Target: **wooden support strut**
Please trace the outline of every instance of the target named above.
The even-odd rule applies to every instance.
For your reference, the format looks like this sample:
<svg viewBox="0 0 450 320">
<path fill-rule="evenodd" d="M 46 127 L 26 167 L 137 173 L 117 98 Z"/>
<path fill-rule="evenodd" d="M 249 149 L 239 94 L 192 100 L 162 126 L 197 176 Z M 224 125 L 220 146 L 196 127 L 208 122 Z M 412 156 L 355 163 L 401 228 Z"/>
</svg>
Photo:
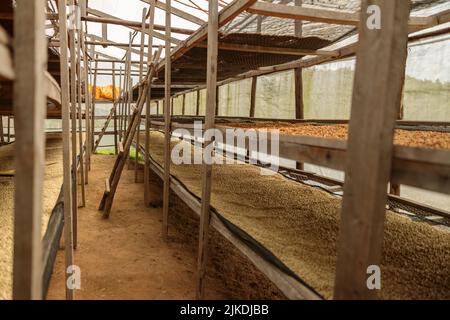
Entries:
<svg viewBox="0 0 450 320">
<path fill-rule="evenodd" d="M 165 126 L 164 131 L 165 135 L 164 142 L 164 169 L 163 202 L 162 236 L 166 242 L 168 238 L 168 216 L 169 210 L 170 188 L 170 167 L 171 163 L 170 156 L 171 151 L 170 147 L 171 131 L 171 113 L 172 109 L 171 92 L 171 67 L 172 63 L 171 58 L 170 44 L 171 30 L 171 0 L 166 0 L 166 11 L 165 20 L 166 24 L 165 43 L 165 97 L 164 114 Z"/>
<path fill-rule="evenodd" d="M 77 125 L 76 118 L 77 120 L 76 101 L 76 62 L 75 39 L 75 33 L 74 28 L 69 29 L 70 59 L 70 94 L 71 116 L 71 135 L 72 157 L 72 173 L 73 177 L 72 200 L 72 210 L 73 232 L 73 246 L 75 250 L 77 246 L 77 226 L 78 200 L 77 183 L 78 179 L 77 174 L 78 174 L 77 161 L 77 138 L 76 131 Z M 71 0 L 68 4 L 73 5 L 73 0 Z"/>
<path fill-rule="evenodd" d="M 129 154 L 130 149 L 136 129 L 140 121 L 140 117 L 148 95 L 146 93 L 150 86 L 150 81 L 153 77 L 155 73 L 155 64 L 161 54 L 161 50 L 158 50 L 154 57 L 144 81 L 139 84 L 143 86 L 142 94 L 138 98 L 137 106 L 134 110 L 126 133 L 123 140 L 119 144 L 119 153 L 118 155 L 109 179 L 110 187 L 110 193 L 104 193 L 98 209 L 103 211 L 103 217 L 108 218 L 109 217 L 113 201 L 122 172 Z"/>
<path fill-rule="evenodd" d="M 212 157 L 212 150 L 211 146 L 214 142 L 205 139 L 203 153 L 202 178 L 202 201 L 200 221 L 198 261 L 197 266 L 197 299 L 202 299 L 204 296 L 204 284 L 206 271 L 207 257 L 208 238 L 210 223 L 210 208 L 211 196 L 212 174 L 212 165 L 205 162 L 205 157 Z M 217 67 L 218 45 L 218 29 L 219 25 L 218 8 L 218 0 L 209 1 L 208 39 L 207 68 L 207 93 L 206 104 L 205 127 L 205 131 L 214 128 L 217 100 L 216 102 L 217 88 Z"/>
<path fill-rule="evenodd" d="M 79 29 L 77 33 L 78 39 L 76 43 L 77 53 L 77 58 L 76 71 L 78 76 L 77 81 L 77 106 L 78 124 L 79 128 L 78 137 L 79 152 L 80 162 L 80 175 L 81 197 L 81 207 L 85 207 L 86 202 L 85 189 L 85 157 L 83 135 L 83 127 L 82 102 L 81 87 L 82 89 L 81 60 L 81 33 Z"/>
<path fill-rule="evenodd" d="M 410 11 L 410 0 L 391 1 L 375 0 L 363 0 L 361 9 L 360 40 L 357 56 L 351 118 L 350 122 L 344 191 L 342 207 L 340 232 L 337 246 L 338 250 L 334 294 L 334 299 L 372 299 L 377 297 L 377 290 L 370 290 L 367 283 L 368 277 L 368 268 L 372 266 L 380 266 L 383 240 L 387 195 L 387 186 L 390 176 L 393 152 L 394 127 L 401 98 L 402 78 L 405 71 L 408 36 L 408 19 Z M 368 18 L 367 9 L 369 5 L 377 5 L 381 8 L 382 24 L 380 29 L 369 29 L 365 22 Z"/>
<path fill-rule="evenodd" d="M 118 132 L 117 113 L 117 103 L 116 99 L 117 99 L 116 95 L 115 78 L 116 78 L 115 71 L 115 62 L 112 62 L 112 66 L 113 72 L 112 76 L 113 96 L 113 107 L 114 111 L 113 115 L 114 133 L 114 141 L 115 155 L 119 154 L 118 153 Z"/>
<path fill-rule="evenodd" d="M 150 164 L 149 160 L 150 154 L 150 129 L 151 125 L 150 120 L 151 89 L 150 85 L 148 91 L 143 93 L 147 95 L 146 105 L 145 120 L 145 153 L 144 176 L 144 201 L 146 206 L 150 206 L 150 186 L 149 182 L 150 172 Z M 155 0 L 150 0 L 149 16 L 149 35 L 153 34 L 153 30 L 155 10 Z M 149 36 L 148 43 L 148 63 L 150 63 L 149 57 L 151 56 L 151 49 L 153 46 L 153 37 Z"/>
</svg>

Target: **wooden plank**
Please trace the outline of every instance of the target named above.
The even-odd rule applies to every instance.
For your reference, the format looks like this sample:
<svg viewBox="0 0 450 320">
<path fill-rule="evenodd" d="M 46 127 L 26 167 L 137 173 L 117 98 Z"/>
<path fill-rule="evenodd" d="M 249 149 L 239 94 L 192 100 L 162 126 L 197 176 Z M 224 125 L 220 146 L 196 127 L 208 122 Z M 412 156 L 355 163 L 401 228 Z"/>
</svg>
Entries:
<svg viewBox="0 0 450 320">
<path fill-rule="evenodd" d="M 83 57 L 83 71 L 85 99 L 85 124 L 86 132 L 85 136 L 86 146 L 86 151 L 85 174 L 85 183 L 88 184 L 88 173 L 91 168 L 91 159 L 92 149 L 90 135 L 91 137 L 91 119 L 90 121 L 91 113 L 91 96 L 89 93 L 89 62 L 87 50 L 87 47 L 85 43 L 86 35 L 84 31 L 84 27 L 85 26 L 81 25 L 80 33 L 81 43 L 81 49 Z M 82 7 L 81 10 L 86 12 L 86 4 L 84 0 L 84 3 L 81 3 Z"/>
<path fill-rule="evenodd" d="M 298 56 L 315 55 L 322 56 L 339 57 L 339 51 L 319 50 L 297 49 L 290 48 L 272 47 L 260 46 L 241 44 L 223 43 L 219 43 L 219 50 L 242 52 L 262 53 L 284 55 Z M 207 48 L 207 44 L 203 43 L 198 43 L 200 44 L 196 44 L 196 47 Z"/>
<path fill-rule="evenodd" d="M 145 152 L 144 175 L 144 201 L 146 206 L 150 206 L 150 180 L 149 182 L 150 174 L 149 170 L 150 142 L 150 130 L 151 126 L 150 119 L 151 93 L 151 85 L 148 90 L 148 94 L 146 103 L 145 122 Z M 153 34 L 153 30 L 155 11 L 155 0 L 150 0 L 149 15 L 149 34 Z M 153 46 L 153 37 L 148 37 L 148 56 L 152 55 L 151 54 L 151 49 Z M 150 59 L 148 59 L 147 63 L 150 63 Z M 159 107 L 159 101 L 158 104 Z"/>
<path fill-rule="evenodd" d="M 255 3 L 258 0 L 235 0 L 232 2 L 220 12 L 219 17 L 219 28 L 226 24 L 237 16 L 242 12 Z M 203 25 L 202 27 L 198 29 L 195 33 L 188 38 L 177 46 L 175 50 L 172 51 L 171 58 L 172 61 L 176 60 L 191 48 L 197 45 L 207 37 L 207 25 Z M 157 70 L 159 70 L 164 67 L 166 58 L 164 58 L 158 65 Z"/>
<path fill-rule="evenodd" d="M 72 177 L 70 165 L 70 128 L 69 77 L 69 68 L 67 28 L 66 0 L 58 0 L 59 7 L 60 37 L 60 56 L 61 86 L 62 129 L 63 151 L 63 182 L 64 204 L 64 235 L 65 271 L 70 266 L 74 264 L 73 251 L 73 236 L 72 213 Z M 66 300 L 74 300 L 74 290 L 65 285 Z M 70 276 L 69 273 L 65 273 L 65 284 Z"/>
<path fill-rule="evenodd" d="M 96 17 L 89 16 L 81 19 L 84 21 L 106 24 L 110 24 L 123 26 L 130 27 L 141 28 L 143 23 L 136 21 L 132 21 L 112 18 Z M 184 28 L 174 27 L 172 31 L 173 33 L 177 33 L 187 35 L 194 34 L 195 30 L 186 29 Z M 154 30 L 164 31 L 166 26 L 154 24 Z M 146 24 L 145 27 L 146 28 L 150 25 Z M 142 33 L 147 33 L 145 29 Z"/>
<path fill-rule="evenodd" d="M 141 49 L 140 47 L 141 53 L 140 58 L 139 79 L 139 83 L 143 82 L 144 60 L 144 55 L 143 57 L 145 40 L 144 33 L 146 30 L 146 24 L 147 10 L 145 7 L 142 12 L 142 19 L 141 26 L 142 30 L 141 35 Z M 135 183 L 138 183 L 138 173 L 139 153 L 139 149 L 137 146 L 135 149 L 135 165 L 134 169 L 135 179 Z M 140 131 L 141 123 L 140 121 L 137 127 L 136 140 L 136 144 L 140 146 Z M 143 94 L 142 93 L 142 86 L 139 86 L 139 95 Z M 141 117 L 141 114 L 139 114 L 139 117 Z"/>
<path fill-rule="evenodd" d="M 95 16 L 109 18 L 119 20 L 123 20 L 111 15 L 101 11 L 90 8 L 88 8 L 88 13 L 91 14 Z M 156 31 L 153 31 L 152 36 L 158 38 L 162 40 L 165 40 L 165 36 L 163 34 Z M 170 40 L 172 43 L 177 44 L 181 43 L 181 40 L 171 37 Z M 142 28 L 138 27 L 128 27 L 131 29 L 140 32 Z M 102 38 L 96 40 L 102 41 L 101 39 Z M 135 53 L 138 54 L 140 53 Z"/>
<path fill-rule="evenodd" d="M 227 239 L 246 257 L 254 264 L 256 268 L 262 272 L 269 280 L 273 282 L 288 299 L 299 300 L 318 300 L 321 298 L 308 288 L 293 278 L 287 275 L 279 269 L 262 257 L 245 243 L 233 234 L 229 230 L 217 217 L 214 212 L 211 211 L 211 226 L 216 229 L 219 233 Z M 182 185 L 175 179 L 171 179 L 171 188 L 176 195 L 181 199 L 199 216 L 201 215 L 201 202 L 196 198 Z M 150 167 L 162 180 L 164 174 L 161 166 L 153 161 L 150 161 Z"/>
<path fill-rule="evenodd" d="M 196 115 L 199 116 L 200 108 L 200 90 L 196 90 L 197 94 L 196 95 Z"/>
<path fill-rule="evenodd" d="M 76 46 L 77 52 L 76 66 L 77 70 L 77 102 L 78 128 L 79 132 L 78 133 L 79 157 L 80 157 L 80 175 L 81 197 L 81 207 L 85 207 L 86 201 L 86 196 L 85 183 L 86 185 L 85 176 L 85 158 L 83 132 L 83 127 L 82 104 L 82 97 L 81 93 L 82 89 L 82 84 L 81 61 L 81 33 L 79 28 L 76 32 L 77 38 Z"/>
<path fill-rule="evenodd" d="M 107 177 L 105 180 L 105 193 L 109 194 L 111 190 L 109 180 Z"/>
<path fill-rule="evenodd" d="M 188 21 L 198 25 L 202 25 L 206 22 L 194 15 L 188 13 L 175 7 L 171 7 L 171 10 L 170 10 L 172 14 L 181 18 Z M 157 8 L 165 11 L 166 9 L 166 4 L 161 1 L 156 1 L 156 6 Z M 153 0 L 140 0 L 146 3 L 151 5 L 152 1 Z"/>
<path fill-rule="evenodd" d="M 126 48 L 124 48 L 117 43 L 111 40 L 109 40 L 106 42 L 114 45 L 117 47 L 125 50 L 125 49 L 129 50 L 130 48 L 130 43 L 128 44 Z M 89 37 L 94 40 L 104 42 L 101 38 L 95 35 L 89 34 Z M 135 48 L 131 47 L 131 51 L 135 54 L 140 55 L 140 50 Z M 144 53 L 145 56 L 148 56 L 146 55 L 148 54 Z"/>
<path fill-rule="evenodd" d="M 45 89 L 46 95 L 48 100 L 54 103 L 59 106 L 61 105 L 61 90 L 58 83 L 56 81 L 47 71 L 44 71 Z"/>
<path fill-rule="evenodd" d="M 399 1 L 365 0 L 362 3 L 360 33 L 359 47 L 357 58 L 351 117 L 349 131 L 348 149 L 339 241 L 337 246 L 338 251 L 334 295 L 334 299 L 372 299 L 377 297 L 376 290 L 370 290 L 367 285 L 367 271 L 369 266 L 380 266 L 383 238 L 384 220 L 387 197 L 387 186 L 391 169 L 391 160 L 393 153 L 394 128 L 401 96 L 402 78 L 405 71 L 408 34 L 408 20 L 410 9 L 410 1 L 404 0 Z M 365 22 L 368 18 L 367 7 L 374 4 L 380 6 L 383 19 L 381 28 L 369 30 Z M 366 75 L 371 75 L 369 80 Z"/>
<path fill-rule="evenodd" d="M 73 235 L 73 246 L 75 250 L 77 246 L 77 235 L 78 227 L 77 223 L 78 221 L 77 217 L 78 209 L 78 178 L 77 155 L 77 123 L 76 96 L 77 98 L 76 89 L 76 57 L 75 34 L 74 25 L 69 30 L 68 35 L 69 33 L 70 62 L 70 89 L 71 121 L 71 125 L 72 167 L 72 177 L 73 181 L 72 196 L 72 213 Z M 73 0 L 69 0 L 69 6 L 74 4 Z"/>
<path fill-rule="evenodd" d="M 249 8 L 246 12 L 259 15 L 307 21 L 333 24 L 359 26 L 359 14 L 356 12 L 348 12 L 340 10 L 336 10 L 301 6 L 290 6 L 279 4 L 258 1 Z M 425 27 L 429 27 L 433 26 L 433 23 L 436 23 L 436 19 L 432 19 L 425 17 L 411 17 L 409 23 L 412 31 Z"/>
<path fill-rule="evenodd" d="M 205 124 L 205 131 L 213 129 L 215 125 L 215 118 L 217 107 L 217 88 L 218 46 L 218 31 L 219 25 L 218 4 L 217 0 L 209 1 L 208 36 L 207 69 L 207 88 Z M 206 151 L 203 149 L 202 180 L 202 197 L 199 234 L 199 244 L 197 268 L 197 299 L 203 299 L 204 295 L 204 291 L 208 248 L 208 238 L 210 223 L 210 212 L 212 177 L 212 165 L 205 162 Z M 204 143 L 204 149 L 214 143 L 212 140 L 205 139 Z"/>
<path fill-rule="evenodd" d="M 15 43 L 14 52 L 15 69 L 14 96 L 14 107 L 16 131 L 15 156 L 15 169 L 14 234 L 13 283 L 13 300 L 37 300 L 42 299 L 42 258 L 41 225 L 43 182 L 45 155 L 44 121 L 46 112 L 44 67 L 47 59 L 46 48 L 44 2 L 40 1 L 27 1 L 21 0 L 16 2 L 14 18 Z"/>
<path fill-rule="evenodd" d="M 171 67 L 172 65 L 170 57 L 171 53 L 170 48 L 171 24 L 171 0 L 166 0 L 166 10 L 165 21 L 166 25 L 165 54 L 166 55 L 165 62 L 165 97 L 164 116 L 165 124 L 164 155 L 164 175 L 163 198 L 163 210 L 162 233 L 163 238 L 166 242 L 168 239 L 168 218 L 170 194 L 170 170 L 171 160 L 170 156 L 171 152 L 170 145 L 171 131 L 170 133 L 171 125 L 171 113 L 172 109 L 171 92 Z"/>
</svg>

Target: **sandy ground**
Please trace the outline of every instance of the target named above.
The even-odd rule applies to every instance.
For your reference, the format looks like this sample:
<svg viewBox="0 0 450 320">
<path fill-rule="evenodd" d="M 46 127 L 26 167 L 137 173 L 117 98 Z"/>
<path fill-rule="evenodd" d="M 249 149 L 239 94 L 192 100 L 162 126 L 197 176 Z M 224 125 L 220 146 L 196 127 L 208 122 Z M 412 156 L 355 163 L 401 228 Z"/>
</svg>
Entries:
<svg viewBox="0 0 450 320">
<path fill-rule="evenodd" d="M 168 244 L 162 240 L 161 229 L 162 208 L 157 205 L 147 209 L 143 204 L 143 184 L 134 184 L 134 171 L 125 168 L 117 191 L 110 219 L 104 220 L 97 209 L 104 190 L 104 181 L 109 175 L 114 162 L 115 156 L 94 155 L 87 190 L 86 207 L 79 210 L 78 219 L 78 248 L 75 253 L 75 264 L 81 268 L 81 290 L 76 291 L 76 299 L 195 299 L 196 277 L 196 253 L 192 251 L 192 246 L 184 241 L 181 234 L 172 230 Z M 64 272 L 64 250 L 59 250 L 47 298 L 52 299 L 65 299 Z M 208 285 L 206 289 L 206 299 L 227 299 L 226 289 L 222 283 L 213 278 L 208 278 Z M 162 190 L 156 182 L 151 184 L 151 197 L 157 203 L 161 197 Z"/>
<path fill-rule="evenodd" d="M 14 179 L 11 177 L 0 177 L 0 300 L 5 299 L 10 299 L 12 292 L 12 265 L 13 255 L 14 193 Z M 48 135 L 46 143 L 46 153 L 44 183 L 42 223 L 42 234 L 43 236 L 47 228 L 48 220 L 55 205 L 61 189 L 63 179 L 62 166 L 62 143 L 59 135 Z M 14 174 L 14 143 L 0 147 L 0 173 Z"/>
<path fill-rule="evenodd" d="M 326 298 L 332 298 L 335 271 L 336 245 L 339 230 L 340 200 L 322 191 L 287 180 L 280 175 L 270 176 L 261 176 L 260 169 L 253 165 L 215 165 L 213 169 L 212 205 L 229 220 L 246 231 L 273 253 L 297 274 Z M 438 230 L 424 223 L 415 222 L 391 212 L 387 211 L 386 216 L 382 265 L 382 288 L 378 297 L 385 299 L 450 299 L 450 233 L 442 230 Z M 201 196 L 201 165 L 173 165 L 170 172 L 181 180 L 196 196 Z M 152 156 L 161 164 L 163 156 L 163 135 L 159 133 L 152 133 L 151 144 Z"/>
<path fill-rule="evenodd" d="M 348 133 L 348 125 L 316 125 L 294 124 L 289 124 L 277 122 L 264 122 L 252 124 L 247 123 L 229 124 L 228 126 L 239 128 L 268 129 L 266 130 L 279 129 L 281 134 L 320 137 L 325 138 L 346 140 Z M 415 147 L 442 149 L 450 149 L 450 133 L 425 131 L 413 131 L 397 129 L 395 133 L 394 143 L 397 145 Z"/>
</svg>

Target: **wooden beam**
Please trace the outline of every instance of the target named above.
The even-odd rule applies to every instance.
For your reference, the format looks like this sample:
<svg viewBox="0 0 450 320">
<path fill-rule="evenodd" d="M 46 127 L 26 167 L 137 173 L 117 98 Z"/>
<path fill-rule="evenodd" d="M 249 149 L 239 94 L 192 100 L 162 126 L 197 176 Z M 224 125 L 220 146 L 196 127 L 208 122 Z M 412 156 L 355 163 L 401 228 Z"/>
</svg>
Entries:
<svg viewBox="0 0 450 320">
<path fill-rule="evenodd" d="M 130 44 L 126 43 L 118 43 L 109 41 L 103 42 L 105 41 L 87 41 L 86 44 L 91 45 L 101 46 L 104 47 L 113 46 L 123 48 L 128 48 Z M 131 47 L 134 48 L 140 48 L 140 44 L 131 44 Z M 159 48 L 159 46 L 157 45 L 152 45 L 152 48 Z M 133 61 L 133 63 L 139 63 L 139 61 Z M 116 59 L 118 63 L 119 62 L 122 60 Z M 147 46 L 149 45 L 144 45 L 145 48 L 149 47 Z M 108 60 L 104 62 L 112 62 Z"/>
<path fill-rule="evenodd" d="M 129 27 L 139 28 L 142 26 L 141 22 L 118 19 L 110 18 L 97 17 L 90 16 L 81 19 L 84 21 L 92 22 L 96 23 L 111 24 Z M 187 35 L 193 34 L 196 30 L 192 30 L 183 28 L 174 27 L 172 31 L 173 33 L 177 33 Z M 162 25 L 154 24 L 154 30 L 164 31 L 166 27 Z M 147 34 L 148 32 L 144 30 L 142 33 Z M 148 28 L 149 24 L 146 24 L 146 28 Z"/>
<path fill-rule="evenodd" d="M 258 78 L 255 76 L 256 77 L 252 77 L 252 82 L 250 96 L 250 109 L 249 116 L 250 118 L 254 118 L 255 116 L 256 104 L 256 100 L 257 82 Z"/>
<path fill-rule="evenodd" d="M 119 154 L 118 153 L 118 133 L 117 114 L 117 106 L 116 87 L 116 83 L 115 64 L 116 63 L 112 62 L 113 73 L 112 76 L 113 96 L 113 104 L 114 112 L 113 116 L 114 134 L 114 141 L 115 155 Z"/>
<path fill-rule="evenodd" d="M 14 237 L 13 280 L 13 300 L 37 300 L 42 299 L 42 256 L 41 225 L 43 184 L 45 157 L 44 121 L 46 114 L 45 81 L 44 74 L 47 56 L 46 50 L 44 2 L 20 0 L 16 2 L 14 21 L 15 41 L 14 55 L 15 67 L 14 97 L 15 129 L 15 168 Z"/>
<path fill-rule="evenodd" d="M 362 4 L 359 47 L 356 66 L 351 118 L 350 122 L 344 191 L 338 249 L 334 295 L 335 299 L 372 299 L 377 297 L 376 290 L 369 290 L 367 283 L 369 266 L 380 266 L 382 249 L 384 222 L 387 197 L 387 186 L 390 174 L 393 151 L 393 142 L 394 128 L 401 96 L 402 78 L 405 70 L 408 35 L 408 19 L 410 11 L 410 1 L 406 0 L 395 1 L 375 0 L 364 0 Z M 369 5 L 377 5 L 381 8 L 382 20 L 382 28 L 369 30 L 365 22 L 368 18 L 367 9 Z"/>
<path fill-rule="evenodd" d="M 319 50 L 297 49 L 275 47 L 257 46 L 241 44 L 219 43 L 218 47 L 220 51 L 221 50 L 232 51 L 244 52 L 263 53 L 272 54 L 301 56 L 310 55 L 315 55 L 335 57 L 339 56 L 339 52 L 335 51 Z M 207 44 L 203 43 L 199 43 L 195 47 L 207 48 Z"/>
<path fill-rule="evenodd" d="M 296 300 L 320 300 L 320 297 L 309 288 L 284 272 L 265 259 L 258 253 L 253 250 L 248 244 L 237 237 L 223 224 L 213 211 L 211 211 L 211 226 L 218 231 L 221 235 L 232 243 L 242 255 L 249 259 L 256 267 L 259 270 L 289 299 Z M 201 202 L 195 197 L 181 184 L 175 179 L 171 179 L 171 189 L 179 198 L 183 200 L 186 204 L 194 213 L 200 217 L 201 213 Z M 151 161 L 151 168 L 162 180 L 163 176 L 163 168 L 155 162 Z"/>
<path fill-rule="evenodd" d="M 92 34 L 87 35 L 93 40 L 97 41 L 104 42 L 102 38 Z M 116 43 L 110 40 L 108 40 L 107 43 L 110 43 L 115 46 L 125 50 L 126 49 L 121 46 L 120 46 Z M 132 48 L 131 47 L 131 51 L 135 54 L 140 55 L 140 50 Z M 127 51 L 130 47 L 130 44 L 127 44 Z M 147 56 L 147 54 L 144 55 Z"/>
<path fill-rule="evenodd" d="M 222 10 L 219 15 L 219 28 L 226 24 L 248 8 L 258 0 L 235 0 Z M 176 60 L 192 47 L 194 47 L 202 41 L 207 38 L 207 25 L 204 25 L 192 35 L 184 41 L 178 45 L 176 49 L 172 51 L 171 58 L 172 61 Z M 164 67 L 166 58 L 165 57 L 158 65 L 157 71 Z"/>
<path fill-rule="evenodd" d="M 345 25 L 359 26 L 359 14 L 356 12 L 347 12 L 335 10 L 318 8 L 314 8 L 302 6 L 287 6 L 289 5 L 271 3 L 258 1 L 246 11 L 252 14 L 290 19 L 300 20 L 323 23 Z M 437 23 L 436 18 L 420 17 L 411 17 L 409 20 L 409 24 L 411 31 L 412 31 L 426 27 L 430 27 Z"/>
<path fill-rule="evenodd" d="M 149 158 L 150 154 L 150 129 L 151 125 L 150 120 L 151 94 L 152 85 L 150 86 L 147 95 L 146 107 L 145 118 L 145 152 L 144 175 L 144 197 L 145 207 L 150 205 L 150 168 Z M 155 16 L 155 0 L 150 0 L 149 13 L 149 23 L 148 27 L 149 34 L 153 34 L 153 28 Z M 153 37 L 148 37 L 148 47 L 149 48 L 152 48 L 153 44 Z M 149 54 L 152 50 L 148 49 Z M 149 64 L 150 60 L 147 61 Z"/>
<path fill-rule="evenodd" d="M 263 16 L 270 16 L 282 18 L 302 20 L 325 23 L 345 25 L 351 25 L 358 26 L 359 22 L 359 17 L 358 13 L 350 12 L 346 12 L 328 9 L 311 8 L 296 6 L 290 6 L 283 4 L 278 4 L 258 1 L 251 6 L 246 12 Z"/>
<path fill-rule="evenodd" d="M 89 91 L 89 60 L 87 51 L 88 51 L 86 44 L 85 45 L 86 36 L 83 25 L 81 25 L 80 35 L 81 41 L 81 48 L 83 56 L 83 65 L 84 91 L 85 93 L 84 97 L 85 105 L 85 125 L 86 131 L 85 135 L 86 147 L 86 152 L 85 175 L 85 181 L 88 185 L 88 173 L 91 168 L 91 156 L 92 152 L 91 139 L 91 131 L 94 130 L 91 126 L 91 95 Z M 86 9 L 86 7 L 83 8 Z"/>
<path fill-rule="evenodd" d="M 146 20 L 147 14 L 147 10 L 145 7 L 142 12 L 142 19 L 141 26 L 142 30 L 141 35 L 141 47 L 140 49 L 141 53 L 140 57 L 139 80 L 139 84 L 142 80 L 143 82 L 144 62 L 144 55 L 143 57 L 144 49 L 145 39 L 144 35 L 147 27 Z M 135 165 L 134 169 L 135 173 L 135 183 L 138 183 L 138 173 L 139 153 L 140 137 L 140 133 L 141 121 L 139 121 L 139 123 L 137 127 L 136 139 L 135 158 Z M 142 86 L 139 86 L 139 95 L 143 94 L 142 93 Z M 139 114 L 139 119 L 141 116 L 141 114 Z"/>
<path fill-rule="evenodd" d="M 67 36 L 67 27 L 66 0 L 58 0 L 59 7 L 60 37 L 60 59 L 61 81 L 61 98 L 62 120 L 63 160 L 63 181 L 64 203 L 64 234 L 65 270 L 74 264 L 73 253 L 73 236 L 72 213 L 72 177 L 70 165 L 70 129 L 69 76 L 68 41 Z M 74 300 L 74 290 L 65 285 L 66 300 Z M 65 272 L 65 284 L 69 278 L 70 274 Z"/>
<path fill-rule="evenodd" d="M 215 142 L 211 139 L 205 139 L 203 153 L 202 176 L 202 197 L 199 234 L 199 244 L 197 270 L 197 299 L 203 299 L 204 295 L 204 287 L 206 271 L 208 244 L 208 239 L 210 223 L 210 212 L 212 177 L 212 165 L 205 162 L 205 157 L 212 157 L 212 151 L 207 155 L 207 148 Z M 219 25 L 218 0 L 209 1 L 208 36 L 207 69 L 207 88 L 205 126 L 205 131 L 213 129 L 215 125 L 215 119 L 217 104 L 217 77 L 218 55 L 218 31 Z"/>
<path fill-rule="evenodd" d="M 170 12 L 174 15 L 179 17 L 183 19 L 198 25 L 202 25 L 206 22 L 194 15 L 188 13 L 175 7 L 171 7 Z M 156 7 L 159 9 L 166 11 L 166 5 L 164 2 L 160 1 L 156 1 Z M 152 0 L 140 0 L 148 4 L 151 4 Z"/>
<path fill-rule="evenodd" d="M 168 239 L 168 217 L 169 211 L 170 189 L 170 180 L 171 150 L 170 146 L 171 132 L 171 111 L 172 107 L 171 94 L 171 67 L 172 65 L 170 57 L 171 53 L 170 49 L 171 25 L 171 0 L 166 0 L 166 10 L 165 21 L 166 25 L 165 42 L 165 56 L 166 54 L 165 63 L 165 100 L 164 115 L 165 123 L 164 156 L 164 175 L 163 198 L 163 210 L 162 233 L 163 238 L 166 242 Z"/>
</svg>

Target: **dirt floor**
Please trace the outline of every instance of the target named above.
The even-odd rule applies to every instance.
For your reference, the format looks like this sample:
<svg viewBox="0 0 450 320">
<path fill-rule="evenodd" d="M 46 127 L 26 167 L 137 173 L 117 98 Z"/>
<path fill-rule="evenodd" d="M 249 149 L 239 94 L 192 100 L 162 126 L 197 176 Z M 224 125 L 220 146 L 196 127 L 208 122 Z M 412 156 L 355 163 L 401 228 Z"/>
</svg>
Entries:
<svg viewBox="0 0 450 320">
<path fill-rule="evenodd" d="M 0 147 L 0 300 L 12 298 L 12 274 L 13 252 L 14 198 L 14 143 Z M 42 225 L 41 230 L 43 236 L 47 228 L 49 218 L 58 198 L 61 188 L 63 179 L 62 160 L 62 142 L 59 134 L 48 134 L 46 142 L 46 154 L 43 193 L 43 200 Z"/>
<path fill-rule="evenodd" d="M 117 191 L 110 219 L 105 221 L 97 209 L 104 190 L 104 181 L 109 176 L 115 157 L 95 154 L 92 158 L 92 167 L 86 192 L 86 207 L 79 210 L 78 217 L 78 247 L 75 253 L 75 262 L 81 269 L 81 290 L 76 291 L 76 299 L 195 299 L 196 279 L 196 253 L 191 244 L 183 240 L 184 236 L 175 229 L 171 229 L 168 244 L 162 240 L 161 227 L 162 207 L 157 205 L 147 209 L 143 203 L 143 184 L 134 184 L 134 171 L 125 168 Z M 47 299 L 65 299 L 64 272 L 64 250 L 59 250 Z M 207 278 L 206 299 L 224 299 L 229 297 L 223 282 L 213 278 Z M 155 204 L 160 201 L 162 190 L 156 180 L 151 185 L 151 196 Z"/>
<path fill-rule="evenodd" d="M 239 128 L 268 129 L 266 130 L 276 129 L 280 130 L 280 134 L 293 135 L 321 137 L 324 138 L 346 140 L 348 133 L 348 125 L 316 125 L 294 124 L 275 122 L 262 122 L 260 123 L 246 123 L 228 124 L 227 126 Z M 446 132 L 418 131 L 415 131 L 396 129 L 395 134 L 394 143 L 397 145 L 415 147 L 443 149 L 450 149 L 450 133 Z"/>
</svg>

